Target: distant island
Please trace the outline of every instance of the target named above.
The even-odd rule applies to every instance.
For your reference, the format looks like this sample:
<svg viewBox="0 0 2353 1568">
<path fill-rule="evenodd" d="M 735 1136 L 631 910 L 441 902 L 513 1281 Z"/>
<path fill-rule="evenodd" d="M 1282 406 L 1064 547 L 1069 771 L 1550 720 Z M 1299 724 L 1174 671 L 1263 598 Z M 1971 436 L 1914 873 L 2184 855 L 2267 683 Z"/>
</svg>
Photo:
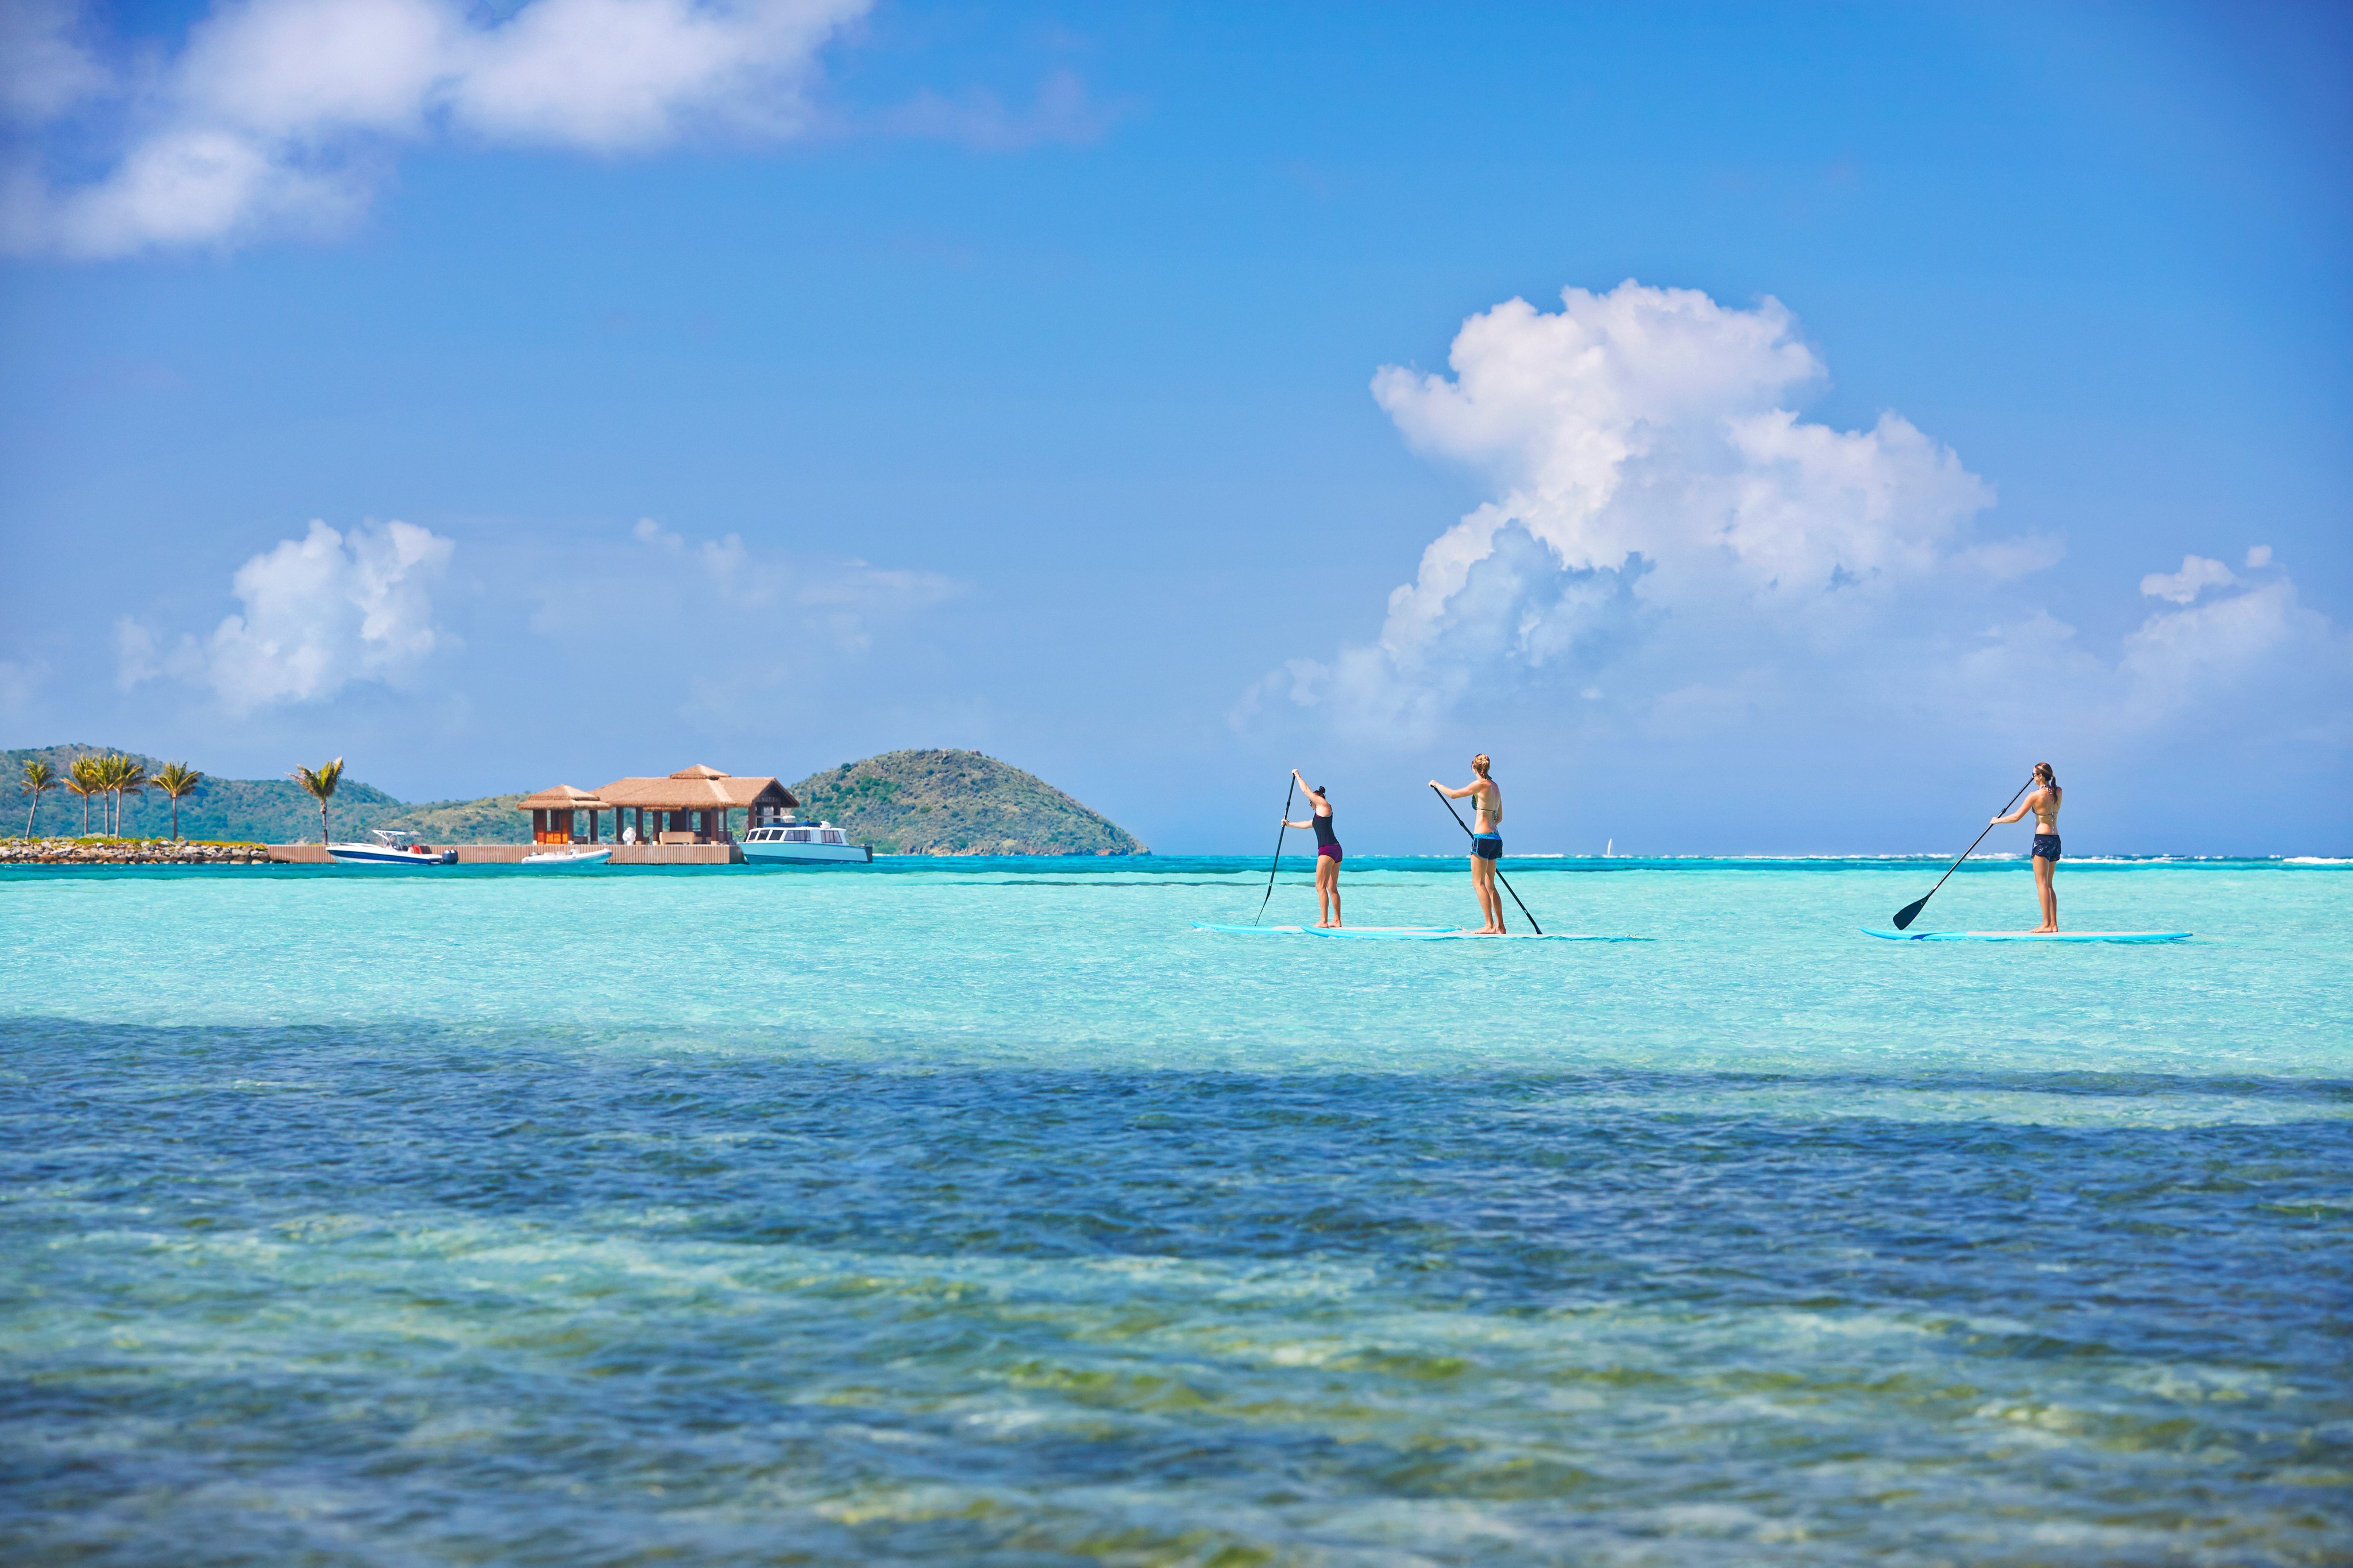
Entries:
<svg viewBox="0 0 2353 1568">
<path fill-rule="evenodd" d="M 1115 824 L 1037 776 L 972 750 L 908 750 L 887 752 L 810 775 L 790 785 L 804 816 L 827 819 L 881 853 L 945 855 L 1134 855 L 1148 853 L 1146 847 Z"/>
<path fill-rule="evenodd" d="M 916 750 L 890 752 L 820 772 L 789 786 L 807 818 L 825 817 L 881 853 L 954 855 L 1131 855 L 1149 852 L 1132 835 L 1041 779 L 976 751 Z M 526 791 L 471 799 L 406 803 L 369 784 L 347 778 L 332 799 L 331 825 L 336 839 L 364 839 L 374 828 L 404 828 L 441 845 L 523 843 L 530 839 L 530 817 L 515 808 Z M 318 805 L 292 780 L 218 779 L 208 775 L 179 806 L 179 830 L 184 838 L 288 844 L 316 838 Z M 164 760 L 121 748 L 69 744 L 0 752 L 0 799 L 12 815 L 0 816 L 0 837 L 23 834 L 28 805 L 19 785 L 26 761 L 45 761 L 63 775 L 78 756 L 123 751 L 153 773 Z M 171 821 L 170 803 L 152 794 L 130 795 L 122 804 L 122 833 L 131 837 L 164 837 Z M 82 802 L 61 789 L 42 798 L 35 831 L 43 836 L 71 836 L 82 832 Z"/>
</svg>

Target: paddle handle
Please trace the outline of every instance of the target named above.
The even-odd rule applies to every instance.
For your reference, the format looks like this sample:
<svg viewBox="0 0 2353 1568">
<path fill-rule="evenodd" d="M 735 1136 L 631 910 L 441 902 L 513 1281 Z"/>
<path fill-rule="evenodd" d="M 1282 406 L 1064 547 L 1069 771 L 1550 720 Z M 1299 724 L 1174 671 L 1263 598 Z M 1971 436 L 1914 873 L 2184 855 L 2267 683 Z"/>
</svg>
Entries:
<svg viewBox="0 0 2353 1568">
<path fill-rule="evenodd" d="M 1495 872 L 1498 880 L 1502 882 L 1535 931 L 1535 934 L 1542 935 L 1541 926 L 1536 921 L 1503 874 L 1498 865 Z M 1475 844 L 1476 837 L 1462 820 L 1459 813 L 1453 806 L 1450 798 L 1433 784 L 1432 789 L 1458 825 Z"/>
<path fill-rule="evenodd" d="M 1963 854 L 1956 859 L 1927 894 L 1897 914 L 1896 922 L 1898 930 L 1906 929 L 1912 918 L 1916 918 L 1917 913 L 1982 841 L 1995 824 L 1990 821 Z M 2031 778 L 2018 790 L 2001 810 L 2006 813 L 2035 781 Z"/>
<path fill-rule="evenodd" d="M 1269 902 L 1279 868 L 1282 848 L 1288 827 L 1288 812 L 1296 786 L 1297 781 L 1295 776 L 1286 787 L 1286 796 L 1282 813 L 1282 826 L 1279 827 L 1278 839 L 1271 867 L 1266 891 L 1262 899 L 1261 909 L 1251 923 L 1256 926 L 1261 920 Z"/>
</svg>

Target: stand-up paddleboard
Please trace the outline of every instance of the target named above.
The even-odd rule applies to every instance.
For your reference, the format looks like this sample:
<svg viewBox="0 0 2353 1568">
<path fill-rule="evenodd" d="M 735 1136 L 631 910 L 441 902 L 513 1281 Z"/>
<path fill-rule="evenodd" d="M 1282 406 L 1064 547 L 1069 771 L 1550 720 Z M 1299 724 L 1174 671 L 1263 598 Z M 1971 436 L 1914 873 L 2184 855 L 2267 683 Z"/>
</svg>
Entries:
<svg viewBox="0 0 2353 1568">
<path fill-rule="evenodd" d="M 1484 935 L 1457 928 L 1408 928 L 1345 927 L 1335 931 L 1295 925 L 1261 926 L 1236 925 L 1195 921 L 1192 930 L 1226 934 L 1306 936 L 1342 940 L 1526 942 L 1635 942 L 1650 940 L 1639 937 L 1553 932 L 1549 933 L 1520 932 Z"/>
<path fill-rule="evenodd" d="M 2079 942 L 2145 943 L 2187 941 L 2193 933 L 2187 931 L 2063 931 L 2059 932 L 1947 931 L 1906 932 L 1861 928 L 1862 934 L 1884 940 L 1906 942 Z"/>
</svg>

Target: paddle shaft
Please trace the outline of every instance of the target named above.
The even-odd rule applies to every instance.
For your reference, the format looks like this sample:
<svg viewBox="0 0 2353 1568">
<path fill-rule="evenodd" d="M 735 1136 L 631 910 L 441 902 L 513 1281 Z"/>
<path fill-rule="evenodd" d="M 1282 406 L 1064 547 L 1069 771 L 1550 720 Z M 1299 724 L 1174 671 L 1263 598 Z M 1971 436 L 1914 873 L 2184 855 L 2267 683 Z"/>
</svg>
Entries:
<svg viewBox="0 0 2353 1568">
<path fill-rule="evenodd" d="M 1935 886 L 1931 889 L 1929 894 L 1926 895 L 1915 904 L 1908 908 L 1915 915 L 1920 908 L 1928 901 L 1960 864 L 1964 862 L 1989 833 L 1993 823 L 1989 822 L 1961 857 L 1957 859 Z M 2008 812 L 2033 784 L 2033 779 L 2030 778 L 2026 784 L 2021 785 L 2020 789 L 2005 805 L 2002 812 Z"/>
<path fill-rule="evenodd" d="M 1515 904 L 1520 908 L 1537 935 L 1542 935 L 1541 926 L 1529 912 L 1524 901 L 1519 900 L 1515 890 L 1512 889 L 1507 879 L 1502 875 L 1499 865 L 1495 871 L 1495 875 L 1514 899 Z M 1451 799 L 1433 784 L 1433 791 L 1445 805 L 1450 814 L 1475 845 L 1476 837 L 1453 806 Z"/>
<path fill-rule="evenodd" d="M 1262 899 L 1261 910 L 1252 922 L 1254 926 L 1262 919 L 1276 879 L 1284 836 L 1288 827 L 1288 811 L 1297 783 L 1295 776 L 1286 787 L 1286 797 L 1282 814 L 1282 826 L 1279 827 L 1277 845 L 1270 869 L 1270 875 L 1265 895 Z"/>
</svg>

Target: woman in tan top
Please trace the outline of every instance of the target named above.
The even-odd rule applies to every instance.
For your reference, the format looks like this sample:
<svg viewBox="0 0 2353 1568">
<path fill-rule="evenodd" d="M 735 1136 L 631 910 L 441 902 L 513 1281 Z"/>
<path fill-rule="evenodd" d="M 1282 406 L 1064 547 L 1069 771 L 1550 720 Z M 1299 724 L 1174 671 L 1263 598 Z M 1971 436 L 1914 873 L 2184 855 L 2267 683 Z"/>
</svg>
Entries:
<svg viewBox="0 0 2353 1568">
<path fill-rule="evenodd" d="M 2037 821 L 2031 848 L 2037 891 L 2043 921 L 2035 933 L 2057 933 L 2059 927 L 2052 875 L 2062 852 L 2057 822 L 2063 795 L 2050 763 L 2039 762 L 2031 772 L 2036 786 L 2010 815 L 1994 817 L 1991 825 L 2014 824 L 2031 811 Z"/>
<path fill-rule="evenodd" d="M 1483 752 L 1473 758 L 1474 781 L 1459 788 L 1450 788 L 1432 779 L 1430 786 L 1450 798 L 1472 798 L 1475 809 L 1471 862 L 1475 894 L 1486 922 L 1476 934 L 1506 934 L 1500 897 L 1495 883 L 1496 866 L 1503 851 L 1500 829 L 1502 808 L 1500 787 L 1490 778 L 1491 760 Z"/>
</svg>

